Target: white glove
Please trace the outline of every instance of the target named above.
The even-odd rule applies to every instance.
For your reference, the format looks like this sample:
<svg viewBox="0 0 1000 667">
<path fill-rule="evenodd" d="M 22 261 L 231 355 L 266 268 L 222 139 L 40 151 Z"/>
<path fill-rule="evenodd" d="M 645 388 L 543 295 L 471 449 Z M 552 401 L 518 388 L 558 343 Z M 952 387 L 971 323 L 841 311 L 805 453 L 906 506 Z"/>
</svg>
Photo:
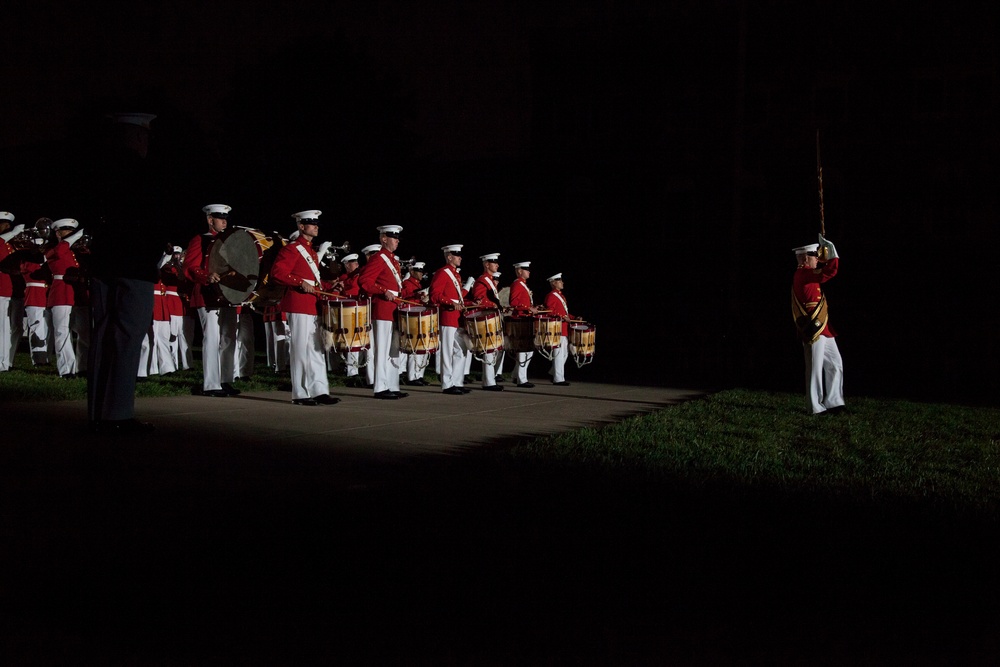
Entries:
<svg viewBox="0 0 1000 667">
<path fill-rule="evenodd" d="M 471 289 L 475 281 L 475 277 L 468 277 L 463 284 L 463 289 L 467 291 Z"/>
<path fill-rule="evenodd" d="M 7 232 L 3 234 L 0 234 L 0 238 L 1 238 L 5 241 L 9 241 L 16 236 L 20 234 L 24 231 L 24 224 L 20 223 L 13 227 Z"/>
<path fill-rule="evenodd" d="M 171 261 L 172 255 L 166 254 L 168 253 L 163 253 L 157 265 L 157 269 L 162 269 L 165 265 Z"/>
<path fill-rule="evenodd" d="M 321 243 L 317 251 L 317 256 L 321 262 L 329 250 L 332 247 L 333 243 L 328 241 Z"/>
<path fill-rule="evenodd" d="M 82 238 L 84 234 L 84 230 L 81 228 L 76 232 L 69 236 L 64 239 L 71 247 L 78 241 Z"/>
<path fill-rule="evenodd" d="M 836 249 L 834 245 L 829 241 L 820 233 L 818 236 L 819 243 L 826 251 L 826 255 L 828 259 L 838 258 L 839 256 Z"/>
</svg>

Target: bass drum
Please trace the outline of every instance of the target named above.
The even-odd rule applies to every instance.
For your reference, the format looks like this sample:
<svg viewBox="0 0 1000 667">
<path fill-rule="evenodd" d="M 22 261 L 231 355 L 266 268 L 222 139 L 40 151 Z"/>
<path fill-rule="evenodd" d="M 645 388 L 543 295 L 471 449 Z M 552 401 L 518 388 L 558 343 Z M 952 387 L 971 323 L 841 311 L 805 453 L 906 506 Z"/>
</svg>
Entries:
<svg viewBox="0 0 1000 667">
<path fill-rule="evenodd" d="M 417 305 L 400 305 L 395 313 L 395 323 L 398 334 L 399 348 L 402 353 L 421 355 L 433 353 L 439 349 L 439 335 L 438 312 L 436 307 Z"/>
<path fill-rule="evenodd" d="M 342 356 L 370 348 L 370 302 L 366 299 L 333 299 L 321 301 L 321 321 L 325 349 L 334 350 Z"/>
<path fill-rule="evenodd" d="M 237 227 L 219 236 L 212 245 L 209 255 L 208 269 L 220 275 L 220 280 L 216 287 L 222 300 L 232 305 L 260 301 L 259 306 L 278 302 L 285 291 L 283 287 L 277 290 L 267 288 L 267 275 L 277 253 L 287 241 L 276 234 L 268 235 L 260 230 L 243 227 Z"/>
</svg>

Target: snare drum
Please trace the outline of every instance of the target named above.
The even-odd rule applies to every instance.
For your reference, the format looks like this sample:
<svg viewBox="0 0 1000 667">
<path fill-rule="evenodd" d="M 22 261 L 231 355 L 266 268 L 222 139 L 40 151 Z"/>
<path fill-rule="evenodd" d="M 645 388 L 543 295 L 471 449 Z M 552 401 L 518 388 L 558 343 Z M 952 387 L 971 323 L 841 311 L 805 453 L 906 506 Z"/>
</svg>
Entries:
<svg viewBox="0 0 1000 667">
<path fill-rule="evenodd" d="M 596 334 L 596 328 L 592 323 L 581 323 L 571 324 L 569 328 L 569 354 L 575 359 L 578 368 L 592 361 L 595 352 Z"/>
<path fill-rule="evenodd" d="M 429 354 L 437 351 L 439 344 L 438 310 L 434 307 L 400 304 L 395 313 L 395 323 L 398 334 L 400 352 L 410 354 Z"/>
<path fill-rule="evenodd" d="M 561 344 L 562 328 L 562 321 L 560 317 L 547 315 L 536 315 L 533 319 L 533 341 L 534 349 L 547 359 L 552 359 L 553 353 Z"/>
<path fill-rule="evenodd" d="M 483 354 L 492 353 L 504 349 L 502 330 L 502 319 L 498 309 L 473 309 L 465 312 L 465 329 L 471 340 L 473 354 Z"/>
<path fill-rule="evenodd" d="M 504 349 L 511 353 L 534 352 L 534 319 L 529 316 L 514 316 L 504 318 Z"/>
<path fill-rule="evenodd" d="M 324 336 L 324 344 L 327 349 L 333 349 L 341 355 L 370 348 L 370 302 L 366 299 L 333 299 L 321 301 L 321 319 Z"/>
</svg>

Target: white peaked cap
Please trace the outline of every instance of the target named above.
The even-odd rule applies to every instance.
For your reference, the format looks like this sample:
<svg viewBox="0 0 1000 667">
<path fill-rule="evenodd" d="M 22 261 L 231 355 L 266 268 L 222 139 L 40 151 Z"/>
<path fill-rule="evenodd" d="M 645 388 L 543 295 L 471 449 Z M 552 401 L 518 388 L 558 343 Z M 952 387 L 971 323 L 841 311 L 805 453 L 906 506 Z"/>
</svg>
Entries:
<svg viewBox="0 0 1000 667">
<path fill-rule="evenodd" d="M 63 228 L 71 228 L 76 229 L 79 224 L 77 220 L 70 218 L 63 218 L 54 221 L 50 223 L 50 229 L 55 230 Z"/>
<path fill-rule="evenodd" d="M 382 248 L 380 244 L 371 244 L 361 249 L 361 253 L 370 254 L 378 251 Z"/>
<path fill-rule="evenodd" d="M 499 259 L 500 253 L 491 253 L 481 256 L 480 255 L 480 260 L 485 262 L 486 261 L 490 261 L 495 262 Z"/>
<path fill-rule="evenodd" d="M 394 233 L 399 234 L 403 229 L 403 227 L 399 225 L 383 225 L 376 228 L 381 233 Z"/>
<path fill-rule="evenodd" d="M 215 214 L 219 213 L 223 214 L 227 214 L 231 211 L 231 207 L 227 205 L 223 204 L 211 204 L 203 207 L 202 211 L 207 214 Z"/>
<path fill-rule="evenodd" d="M 411 270 L 423 270 L 425 267 L 425 262 L 419 261 L 415 262 L 411 265 Z"/>
<path fill-rule="evenodd" d="M 322 212 L 319 210 L 305 210 L 293 214 L 293 218 L 298 222 L 302 222 L 308 220 L 314 220 L 318 219 Z"/>
<path fill-rule="evenodd" d="M 153 114 L 146 113 L 126 112 L 109 114 L 107 117 L 115 122 L 119 123 L 135 125 L 149 129 L 151 123 L 157 116 Z"/>
<path fill-rule="evenodd" d="M 801 254 L 805 254 L 809 252 L 818 252 L 819 243 L 815 243 L 799 247 L 793 249 L 793 252 L 798 255 Z"/>
<path fill-rule="evenodd" d="M 561 272 L 550 276 L 547 280 L 550 282 L 562 279 L 562 274 Z"/>
<path fill-rule="evenodd" d="M 463 245 L 461 244 L 453 244 L 451 245 L 447 245 L 442 247 L 442 251 L 446 253 L 453 252 L 461 252 Z"/>
<path fill-rule="evenodd" d="M 529 261 L 523 261 L 525 262 L 520 262 L 513 264 L 514 269 L 515 268 L 524 268 L 526 269 L 530 267 L 531 262 Z"/>
<path fill-rule="evenodd" d="M 178 254 L 184 252 L 182 248 L 179 246 L 173 246 L 172 250 L 172 254 Z"/>
<path fill-rule="evenodd" d="M 10 222 L 14 222 L 15 216 L 11 212 L 5 211 L 0 211 L 0 220 L 6 220 Z"/>
<path fill-rule="evenodd" d="M 342 263 L 345 263 L 353 261 L 358 261 L 359 257 L 357 253 L 352 253 L 344 256 L 341 260 Z"/>
</svg>

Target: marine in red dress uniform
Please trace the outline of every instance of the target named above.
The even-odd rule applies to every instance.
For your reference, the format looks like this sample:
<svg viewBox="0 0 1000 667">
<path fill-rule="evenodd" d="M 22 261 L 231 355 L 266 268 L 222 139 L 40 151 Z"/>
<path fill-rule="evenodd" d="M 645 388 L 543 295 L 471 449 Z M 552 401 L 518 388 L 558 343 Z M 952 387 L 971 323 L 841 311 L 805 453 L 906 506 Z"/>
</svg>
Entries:
<svg viewBox="0 0 1000 667">
<path fill-rule="evenodd" d="M 398 338 L 395 334 L 394 323 L 397 301 L 402 291 L 402 280 L 399 263 L 394 254 L 399 244 L 399 237 L 402 227 L 398 225 L 384 225 L 377 228 L 380 234 L 380 249 L 370 256 L 360 271 L 358 282 L 362 293 L 370 297 L 373 323 L 372 360 L 374 364 L 374 394 L 375 398 L 392 400 L 406 397 L 407 393 L 399 391 L 399 376 L 400 368 Z"/>
<path fill-rule="evenodd" d="M 845 404 L 843 393 L 843 363 L 835 338 L 836 334 L 828 322 L 826 302 L 820 286 L 836 276 L 839 269 L 839 256 L 833 244 L 820 235 L 818 243 L 800 247 L 794 249 L 798 266 L 793 276 L 792 295 L 792 306 L 804 351 L 807 402 L 812 414 L 843 411 Z M 820 267 L 818 256 L 821 245 L 828 260 Z"/>
<path fill-rule="evenodd" d="M 227 229 L 230 206 L 222 204 L 213 204 L 203 207 L 209 231 L 191 238 L 186 250 L 184 262 L 186 277 L 194 283 L 190 306 L 197 309 L 202 332 L 203 395 L 217 397 L 233 396 L 241 393 L 231 384 L 235 380 L 236 312 L 232 306 L 206 297 L 206 286 L 218 283 L 221 277 L 210 270 L 209 261 L 212 246 Z"/>
<path fill-rule="evenodd" d="M 499 309 L 499 291 L 493 277 L 498 268 L 499 253 L 490 253 L 480 257 L 484 268 L 483 273 L 474 280 L 470 296 L 482 309 Z M 482 389 L 490 391 L 502 391 L 503 387 L 496 383 L 496 369 L 501 358 L 501 351 L 485 352 L 482 357 Z M 498 311 L 496 321 L 497 325 L 494 333 L 498 340 L 490 341 L 502 347 L 502 332 Z"/>
<path fill-rule="evenodd" d="M 435 272 L 432 277 L 429 289 L 429 302 L 439 307 L 440 343 L 439 350 L 443 393 L 454 394 L 464 394 L 470 392 L 464 386 L 465 355 L 469 348 L 467 336 L 460 328 L 460 319 L 462 311 L 467 304 L 465 298 L 468 292 L 463 289 L 457 269 L 462 265 L 461 244 L 453 244 L 442 247 L 446 264 Z"/>
<path fill-rule="evenodd" d="M 537 309 L 533 304 L 533 295 L 526 282 L 530 275 L 530 261 L 514 263 L 516 279 L 511 284 L 509 292 L 509 305 L 514 317 L 528 317 L 536 313 Z M 518 351 L 516 358 L 516 364 L 514 370 L 514 380 L 517 386 L 523 388 L 533 388 L 534 384 L 528 381 L 527 368 L 533 356 L 533 351 Z"/>
<path fill-rule="evenodd" d="M 13 309 L 14 283 L 11 275 L 5 271 L 0 271 L 0 373 L 12 368 L 17 345 L 14 334 L 21 331 L 21 308 Z M 0 211 L 0 263 L 7 259 L 14 250 L 9 241 L 23 232 L 25 225 L 21 224 L 11 227 L 15 217 L 12 213 L 5 211 Z"/>
<path fill-rule="evenodd" d="M 320 295 L 315 293 L 329 288 L 321 280 L 318 255 L 311 244 L 319 232 L 318 219 L 322 211 L 306 210 L 292 215 L 297 223 L 299 234 L 279 251 L 272 266 L 270 276 L 276 283 L 287 287 L 279 307 L 286 317 L 289 333 L 289 365 L 294 403 L 300 405 L 334 404 L 340 400 L 330 396 L 322 331 L 319 323 Z"/>
<path fill-rule="evenodd" d="M 552 364 L 549 373 L 552 377 L 552 383 L 561 386 L 568 386 L 569 384 L 565 379 L 565 364 L 568 357 L 568 320 L 572 318 L 568 310 L 568 304 L 562 291 L 564 285 L 563 274 L 559 273 L 547 278 L 552 289 L 545 299 L 544 304 L 547 310 L 551 311 L 551 315 L 562 318 L 560 342 L 559 346 L 553 350 Z"/>
</svg>

